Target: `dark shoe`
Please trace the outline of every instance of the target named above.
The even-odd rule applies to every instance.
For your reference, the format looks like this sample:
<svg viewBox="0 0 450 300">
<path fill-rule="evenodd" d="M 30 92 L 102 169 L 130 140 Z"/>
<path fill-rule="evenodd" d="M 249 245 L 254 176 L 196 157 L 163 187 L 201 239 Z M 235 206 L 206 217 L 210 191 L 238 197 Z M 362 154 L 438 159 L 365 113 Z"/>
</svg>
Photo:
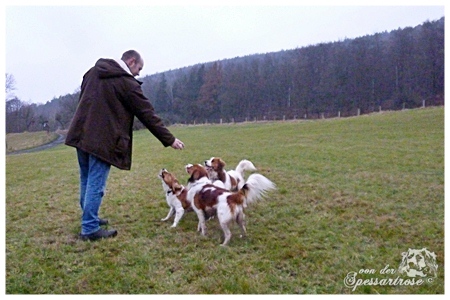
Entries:
<svg viewBox="0 0 450 300">
<path fill-rule="evenodd" d="M 109 230 L 99 229 L 99 230 L 91 234 L 86 235 L 80 234 L 80 238 L 84 241 L 91 240 L 89 241 L 93 241 L 106 238 L 111 238 L 116 236 L 118 232 L 116 231 L 118 230 Z"/>
<path fill-rule="evenodd" d="M 99 217 L 99 226 L 104 226 L 109 224 L 107 223 L 109 223 L 107 219 L 100 219 Z"/>
</svg>

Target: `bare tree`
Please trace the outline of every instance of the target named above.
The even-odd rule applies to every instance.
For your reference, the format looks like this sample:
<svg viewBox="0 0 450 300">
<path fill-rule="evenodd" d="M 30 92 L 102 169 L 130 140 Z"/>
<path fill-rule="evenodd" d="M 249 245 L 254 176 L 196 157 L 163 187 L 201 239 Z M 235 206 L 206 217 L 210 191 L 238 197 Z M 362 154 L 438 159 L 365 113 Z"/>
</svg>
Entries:
<svg viewBox="0 0 450 300">
<path fill-rule="evenodd" d="M 16 82 L 14 76 L 11 74 L 6 73 L 5 76 L 5 93 L 7 98 L 5 99 L 8 100 L 15 96 L 12 93 L 12 91 L 16 89 L 15 84 L 16 86 Z"/>
<path fill-rule="evenodd" d="M 35 113 L 33 105 L 28 104 L 24 104 L 21 109 L 20 116 L 23 121 L 26 131 L 30 131 L 31 126 L 34 125 L 35 121 Z"/>
<path fill-rule="evenodd" d="M 17 98 L 13 98 L 11 99 L 6 101 L 6 109 L 5 113 L 6 117 L 6 131 L 7 133 L 16 132 L 20 132 L 21 128 L 20 123 L 20 112 L 23 105 L 22 101 L 21 101 Z"/>
<path fill-rule="evenodd" d="M 57 121 L 60 125 L 60 129 L 64 129 L 67 128 L 71 121 L 75 113 L 76 109 L 78 105 L 79 93 L 77 90 L 75 94 L 69 94 L 65 96 L 61 97 L 60 108 L 58 112 L 55 116 L 55 121 Z"/>
</svg>

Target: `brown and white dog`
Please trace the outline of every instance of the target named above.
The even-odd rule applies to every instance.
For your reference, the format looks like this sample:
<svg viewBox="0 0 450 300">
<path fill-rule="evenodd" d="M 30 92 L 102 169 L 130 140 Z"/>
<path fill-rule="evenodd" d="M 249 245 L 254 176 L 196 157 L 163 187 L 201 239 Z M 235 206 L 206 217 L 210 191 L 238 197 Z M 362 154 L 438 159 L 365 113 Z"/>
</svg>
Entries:
<svg viewBox="0 0 450 300">
<path fill-rule="evenodd" d="M 206 168 L 208 172 L 209 178 L 214 181 L 220 181 L 224 183 L 225 189 L 232 191 L 236 191 L 241 189 L 245 183 L 244 172 L 247 171 L 255 171 L 257 170 L 251 161 L 245 159 L 240 161 L 235 170 L 231 170 L 227 171 L 224 168 L 226 165 L 224 161 L 219 157 L 212 157 L 212 158 L 204 162 Z"/>
<path fill-rule="evenodd" d="M 240 190 L 233 192 L 209 183 L 205 178 L 208 178 L 207 172 L 203 165 L 190 165 L 188 173 L 192 176 L 188 180 L 189 190 L 187 196 L 188 201 L 190 201 L 193 209 L 196 213 L 199 219 L 198 228 L 204 236 L 206 233 L 206 224 L 205 226 L 206 217 L 210 212 L 216 210 L 218 219 L 224 233 L 224 240 L 222 246 L 227 245 L 231 237 L 231 232 L 229 228 L 230 223 L 235 220 L 240 227 L 244 235 L 246 234 L 244 209 L 244 205 L 249 204 L 264 197 L 267 192 L 276 188 L 275 184 L 261 174 L 254 174 L 250 175 L 247 181 Z"/>
<path fill-rule="evenodd" d="M 173 225 L 170 227 L 176 227 L 178 223 L 186 211 L 192 210 L 191 204 L 187 199 L 187 190 L 184 186 L 180 184 L 176 177 L 165 169 L 162 169 L 159 174 L 159 178 L 161 179 L 163 188 L 166 194 L 166 201 L 170 208 L 168 215 L 160 221 L 166 221 L 175 213 L 175 217 Z"/>
<path fill-rule="evenodd" d="M 223 182 L 219 180 L 215 180 L 210 178 L 209 173 L 206 168 L 199 164 L 197 165 L 187 164 L 185 167 L 186 172 L 191 176 L 188 180 L 188 189 L 190 189 L 191 185 L 195 184 L 204 183 L 210 183 L 222 188 L 226 188 Z M 198 178 L 197 182 L 191 182 L 193 177 L 194 177 Z M 195 166 L 200 166 L 201 168 L 195 167 L 197 168 L 192 168 Z M 195 173 L 195 175 L 192 174 Z M 201 175 L 200 173 L 201 170 Z"/>
</svg>

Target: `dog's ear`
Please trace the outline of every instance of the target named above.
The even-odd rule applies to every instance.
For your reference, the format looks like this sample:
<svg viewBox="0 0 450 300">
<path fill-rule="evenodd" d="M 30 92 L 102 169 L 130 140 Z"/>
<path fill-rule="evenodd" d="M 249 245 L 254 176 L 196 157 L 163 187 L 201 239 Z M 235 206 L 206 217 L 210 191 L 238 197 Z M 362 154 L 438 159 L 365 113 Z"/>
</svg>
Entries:
<svg viewBox="0 0 450 300">
<path fill-rule="evenodd" d="M 172 186 L 172 191 L 176 194 L 184 188 L 177 182 L 175 182 Z"/>
<path fill-rule="evenodd" d="M 193 183 L 198 179 L 198 171 L 196 169 L 192 170 L 193 169 L 189 170 L 192 172 L 188 173 L 191 175 L 188 180 L 188 182 Z"/>
<path fill-rule="evenodd" d="M 220 157 L 215 157 L 213 163 L 214 163 L 213 165 L 215 169 L 222 169 L 224 168 L 226 164 L 225 163 Z"/>
<path fill-rule="evenodd" d="M 219 163 L 222 168 L 223 168 L 227 165 L 226 164 L 220 157 L 219 159 Z"/>
<path fill-rule="evenodd" d="M 193 174 L 194 181 L 199 180 L 201 178 L 202 174 L 202 169 L 197 167 L 196 169 L 195 167 L 195 171 L 194 169 L 192 176 Z"/>
</svg>

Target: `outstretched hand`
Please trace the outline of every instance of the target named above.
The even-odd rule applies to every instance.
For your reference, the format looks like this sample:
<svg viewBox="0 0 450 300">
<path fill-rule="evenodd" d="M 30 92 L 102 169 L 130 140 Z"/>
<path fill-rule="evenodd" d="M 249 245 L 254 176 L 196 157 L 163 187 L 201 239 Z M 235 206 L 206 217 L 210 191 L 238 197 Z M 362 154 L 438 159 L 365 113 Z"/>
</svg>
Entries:
<svg viewBox="0 0 450 300">
<path fill-rule="evenodd" d="M 175 139 L 175 140 L 171 146 L 172 148 L 182 150 L 184 147 L 184 143 L 178 139 Z"/>
</svg>

